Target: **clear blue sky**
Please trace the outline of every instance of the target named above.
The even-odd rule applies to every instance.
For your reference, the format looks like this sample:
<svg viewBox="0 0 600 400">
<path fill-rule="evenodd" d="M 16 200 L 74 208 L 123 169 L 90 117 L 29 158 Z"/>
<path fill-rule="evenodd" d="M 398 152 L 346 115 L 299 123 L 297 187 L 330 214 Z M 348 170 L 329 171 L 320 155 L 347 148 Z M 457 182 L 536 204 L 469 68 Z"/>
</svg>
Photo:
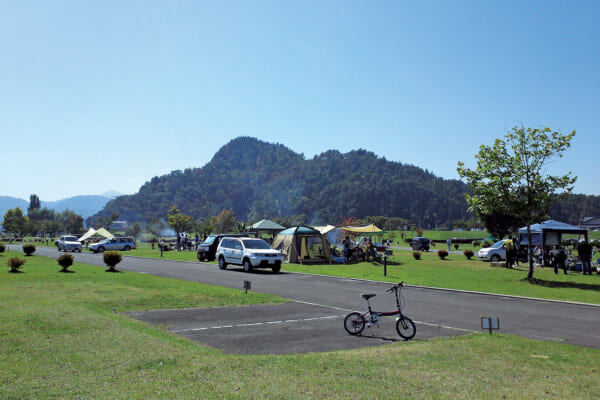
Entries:
<svg viewBox="0 0 600 400">
<path fill-rule="evenodd" d="M 223 145 L 241 135 L 284 145 L 308 158 L 332 148 L 345 152 L 362 147 L 390 160 L 416 165 L 445 178 L 458 178 L 456 170 L 458 160 L 473 166 L 478 147 L 504 135 L 515 125 L 551 127 L 565 133 L 578 130 L 567 156 L 551 164 L 549 172 L 562 174 L 571 171 L 579 177 L 574 192 L 599 195 L 598 163 L 600 147 L 600 1 L 208 1 L 55 1 L 29 2 L 0 0 L 0 164 L 2 168 L 0 194 L 28 199 L 33 192 L 46 202 L 81 194 L 99 194 L 111 190 L 132 194 L 153 177 L 179 169 L 204 166 Z"/>
</svg>

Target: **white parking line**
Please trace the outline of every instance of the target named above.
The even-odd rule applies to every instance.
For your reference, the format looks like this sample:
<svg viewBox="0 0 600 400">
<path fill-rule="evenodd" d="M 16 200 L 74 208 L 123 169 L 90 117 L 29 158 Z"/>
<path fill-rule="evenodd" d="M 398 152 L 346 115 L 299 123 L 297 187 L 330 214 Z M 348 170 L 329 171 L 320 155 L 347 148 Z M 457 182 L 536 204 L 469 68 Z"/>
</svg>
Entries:
<svg viewBox="0 0 600 400">
<path fill-rule="evenodd" d="M 258 326 L 271 324 L 295 323 L 299 322 L 320 320 L 329 319 L 340 318 L 345 317 L 340 315 L 335 315 L 331 316 L 315 317 L 301 319 L 270 321 L 250 323 L 239 324 L 233 325 L 227 325 L 208 327 L 204 327 L 187 329 L 175 330 L 170 332 L 177 333 L 192 332 L 197 331 L 201 331 L 213 329 L 221 329 L 239 327 L 243 327 Z"/>
</svg>

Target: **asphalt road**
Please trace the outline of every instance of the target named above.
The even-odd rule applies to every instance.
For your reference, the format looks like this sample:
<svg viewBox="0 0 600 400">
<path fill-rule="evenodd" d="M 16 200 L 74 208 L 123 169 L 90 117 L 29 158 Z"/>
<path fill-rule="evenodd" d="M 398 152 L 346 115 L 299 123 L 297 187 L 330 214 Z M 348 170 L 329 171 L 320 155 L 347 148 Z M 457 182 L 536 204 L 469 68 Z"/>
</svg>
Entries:
<svg viewBox="0 0 600 400">
<path fill-rule="evenodd" d="M 133 257 L 124 257 L 118 269 L 241 289 L 245 280 L 251 281 L 253 291 L 273 294 L 296 301 L 294 308 L 268 307 L 249 314 L 247 306 L 244 312 L 230 308 L 196 316 L 188 315 L 183 317 L 174 315 L 168 317 L 171 330 L 195 340 L 232 352 L 277 353 L 307 351 L 321 351 L 342 348 L 371 346 L 401 339 L 395 334 L 393 321 L 383 321 L 381 329 L 367 330 L 364 338 L 351 337 L 343 332 L 342 318 L 349 310 L 363 310 L 366 304 L 360 293 L 377 293 L 372 303 L 376 310 L 394 309 L 394 299 L 384 291 L 391 285 L 386 283 L 285 272 L 285 264 L 281 274 L 273 274 L 269 271 L 247 274 L 235 266 L 222 271 L 216 265 L 197 262 L 181 262 Z M 568 343 L 588 347 L 600 348 L 600 306 L 588 305 L 411 286 L 404 288 L 405 313 L 417 323 L 417 341 L 433 337 L 481 331 L 481 316 L 499 317 L 501 332 L 536 339 Z M 249 332 L 262 326 L 266 330 L 256 333 L 255 338 L 268 337 L 275 327 L 283 329 L 277 336 L 297 334 L 297 342 L 308 341 L 304 346 L 282 343 L 281 346 L 292 346 L 287 350 L 273 351 L 273 345 L 254 351 L 246 351 L 251 344 L 241 339 Z M 74 253 L 76 261 L 104 267 L 101 254 L 84 253 Z M 36 255 L 58 257 L 59 253 L 53 248 L 37 247 Z M 227 334 L 238 343 L 228 349 L 218 345 Z M 157 317 L 135 315 L 134 317 L 151 322 Z M 331 345 L 318 346 L 332 336 Z M 220 337 L 216 346 L 210 332 Z M 245 330 L 243 334 L 235 333 L 233 328 Z M 196 320 L 195 325 L 190 325 L 190 320 Z M 22 246 L 12 246 L 16 250 Z M 168 316 L 163 316 L 162 324 Z"/>
</svg>

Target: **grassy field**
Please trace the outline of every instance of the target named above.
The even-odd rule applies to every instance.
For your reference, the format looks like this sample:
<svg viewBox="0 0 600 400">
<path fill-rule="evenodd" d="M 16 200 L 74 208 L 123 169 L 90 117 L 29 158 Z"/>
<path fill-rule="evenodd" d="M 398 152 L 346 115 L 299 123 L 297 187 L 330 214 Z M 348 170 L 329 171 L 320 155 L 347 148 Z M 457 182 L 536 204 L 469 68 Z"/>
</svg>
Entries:
<svg viewBox="0 0 600 400">
<path fill-rule="evenodd" d="M 6 260 L 17 253 L 0 254 L 0 291 L 2 298 L 0 305 L 0 399 L 40 398 L 185 399 L 201 398 L 346 399 L 398 398 L 417 399 L 538 399 L 599 399 L 600 351 L 557 343 L 534 341 L 506 335 L 480 334 L 440 340 L 401 342 L 386 346 L 348 351 L 277 356 L 246 356 L 232 355 L 193 343 L 161 328 L 134 321 L 122 312 L 152 309 L 262 303 L 282 300 L 274 297 L 133 273 L 108 273 L 102 268 L 76 263 L 72 268 L 75 273 L 62 273 L 54 260 L 41 257 L 27 257 L 22 274 L 7 273 Z M 346 334 L 340 326 L 340 335 Z"/>
</svg>

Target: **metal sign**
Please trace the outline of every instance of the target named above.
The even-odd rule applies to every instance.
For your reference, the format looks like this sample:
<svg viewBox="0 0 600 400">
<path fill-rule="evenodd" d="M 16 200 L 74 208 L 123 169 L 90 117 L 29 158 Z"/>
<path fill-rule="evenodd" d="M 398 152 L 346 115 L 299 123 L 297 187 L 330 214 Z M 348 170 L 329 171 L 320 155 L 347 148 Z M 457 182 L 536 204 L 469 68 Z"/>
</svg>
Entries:
<svg viewBox="0 0 600 400">
<path fill-rule="evenodd" d="M 499 324 L 499 319 L 494 317 L 481 317 L 481 328 L 489 330 L 489 333 L 492 334 L 492 330 L 498 330 L 500 329 Z"/>
</svg>

